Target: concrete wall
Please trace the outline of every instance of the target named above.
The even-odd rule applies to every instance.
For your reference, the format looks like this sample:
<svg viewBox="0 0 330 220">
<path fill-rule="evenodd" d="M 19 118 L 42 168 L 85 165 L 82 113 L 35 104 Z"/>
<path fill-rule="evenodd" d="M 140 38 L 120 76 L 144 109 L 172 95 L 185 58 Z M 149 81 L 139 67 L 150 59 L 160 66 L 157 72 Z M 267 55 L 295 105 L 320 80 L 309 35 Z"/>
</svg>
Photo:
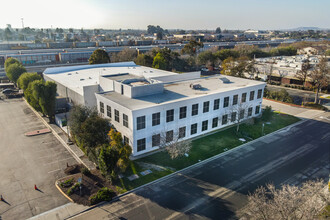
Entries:
<svg viewBox="0 0 330 220">
<path fill-rule="evenodd" d="M 132 92 L 131 94 L 131 98 L 135 98 L 144 96 L 158 94 L 163 92 L 164 91 L 164 87 L 163 84 L 159 83 L 160 84 L 152 84 L 143 86 L 139 86 L 133 87 L 131 88 Z"/>
<path fill-rule="evenodd" d="M 99 85 L 92 85 L 90 86 L 85 86 L 83 87 L 84 101 L 84 105 L 90 107 L 95 107 L 96 105 L 96 100 L 95 93 L 98 93 L 99 91 Z"/>
<path fill-rule="evenodd" d="M 114 88 L 114 81 L 110 79 L 105 77 L 99 76 L 100 91 L 103 92 L 108 91 L 112 91 Z"/>
</svg>

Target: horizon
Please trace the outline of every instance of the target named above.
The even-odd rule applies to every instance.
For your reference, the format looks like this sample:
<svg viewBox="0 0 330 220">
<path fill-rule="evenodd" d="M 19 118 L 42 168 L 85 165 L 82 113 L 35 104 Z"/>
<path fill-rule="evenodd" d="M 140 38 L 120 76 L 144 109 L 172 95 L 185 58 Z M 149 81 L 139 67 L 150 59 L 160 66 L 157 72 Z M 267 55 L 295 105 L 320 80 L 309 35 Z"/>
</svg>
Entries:
<svg viewBox="0 0 330 220">
<path fill-rule="evenodd" d="M 24 27 L 41 29 L 42 28 L 46 29 L 59 27 L 65 29 L 71 28 L 78 29 L 97 29 L 114 30 L 121 29 L 146 30 L 148 25 L 160 25 L 163 29 L 178 30 L 214 30 L 218 27 L 229 30 L 245 30 L 249 29 L 262 30 L 282 30 L 295 29 L 299 27 L 317 27 L 321 29 L 330 29 L 330 15 L 327 9 L 330 8 L 330 1 L 322 0 L 316 0 L 317 4 L 306 0 L 293 0 L 289 2 L 283 0 L 271 1 L 252 0 L 248 2 L 241 0 L 236 0 L 231 2 L 211 0 L 205 1 L 201 4 L 196 0 L 183 0 L 177 3 L 173 0 L 169 0 L 165 3 L 159 1 L 143 0 L 137 2 L 129 0 L 124 0 L 120 2 L 109 0 L 97 0 L 93 1 L 89 0 L 74 0 L 70 1 L 58 0 L 56 5 L 50 5 L 48 1 L 37 0 L 29 1 L 18 0 L 19 8 L 15 9 L 15 13 L 10 10 L 4 10 L 0 15 L 0 28 L 4 29 L 8 23 L 14 28 L 22 28 L 22 17 L 24 20 Z M 2 4 L 6 9 L 11 6 L 8 2 Z"/>
</svg>

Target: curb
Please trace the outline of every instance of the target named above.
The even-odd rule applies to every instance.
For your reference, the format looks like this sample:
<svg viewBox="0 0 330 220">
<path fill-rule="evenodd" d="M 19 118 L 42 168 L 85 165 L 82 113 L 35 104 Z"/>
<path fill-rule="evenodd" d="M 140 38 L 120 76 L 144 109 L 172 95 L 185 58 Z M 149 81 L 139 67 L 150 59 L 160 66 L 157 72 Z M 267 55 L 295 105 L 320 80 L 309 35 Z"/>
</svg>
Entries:
<svg viewBox="0 0 330 220">
<path fill-rule="evenodd" d="M 95 207 L 92 207 L 71 216 L 66 219 L 68 219 L 72 218 L 91 210 L 92 209 L 101 206 L 105 203 L 111 204 L 113 202 L 117 201 L 122 197 L 137 191 L 144 187 L 166 180 L 177 174 L 186 172 L 188 170 L 207 163 L 211 161 L 222 157 L 230 153 L 238 150 L 245 147 L 249 144 L 262 140 L 277 133 L 282 131 L 293 127 L 303 123 L 307 121 L 309 119 L 301 119 L 301 120 L 297 122 L 292 124 L 273 132 L 248 142 L 224 152 L 213 156 L 209 158 L 182 169 L 155 180 L 151 182 L 145 184 L 126 192 L 113 198 L 112 201 L 97 204 Z"/>
<path fill-rule="evenodd" d="M 55 181 L 55 185 L 56 187 L 64 197 L 66 197 L 70 202 L 74 203 L 74 201 L 67 195 L 66 195 L 58 185 L 58 181 Z"/>
<path fill-rule="evenodd" d="M 39 117 L 45 126 L 50 129 L 52 133 L 60 142 L 68 151 L 73 157 L 77 162 L 82 164 L 89 169 L 87 165 L 77 156 L 74 152 L 63 140 L 51 126 L 38 114 L 38 112 L 31 107 L 24 97 L 23 98 L 23 99 L 29 108 L 34 112 L 37 117 Z"/>
</svg>

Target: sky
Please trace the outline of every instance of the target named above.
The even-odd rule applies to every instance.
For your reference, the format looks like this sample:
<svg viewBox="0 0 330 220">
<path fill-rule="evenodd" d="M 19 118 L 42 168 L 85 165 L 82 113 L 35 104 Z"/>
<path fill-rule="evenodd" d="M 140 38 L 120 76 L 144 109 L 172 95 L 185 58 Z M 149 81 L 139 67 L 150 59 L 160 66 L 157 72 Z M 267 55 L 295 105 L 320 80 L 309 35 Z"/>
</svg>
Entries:
<svg viewBox="0 0 330 220">
<path fill-rule="evenodd" d="M 77 28 L 92 29 L 96 28 L 111 29 L 146 29 L 148 25 L 159 25 L 165 29 L 192 29 L 213 30 L 217 27 L 224 29 L 238 29 L 242 30 L 249 29 L 269 30 L 280 29 L 286 29 L 300 27 L 311 27 L 330 28 L 330 0 L 58 0 L 54 1 L 44 0 L 18 0 L 12 1 L 4 0 L 0 0 L 0 28 L 5 28 L 7 24 L 11 24 L 13 28 L 22 28 L 22 18 L 24 18 L 24 27 L 39 28 L 54 28 L 58 27 L 67 28 Z"/>
</svg>

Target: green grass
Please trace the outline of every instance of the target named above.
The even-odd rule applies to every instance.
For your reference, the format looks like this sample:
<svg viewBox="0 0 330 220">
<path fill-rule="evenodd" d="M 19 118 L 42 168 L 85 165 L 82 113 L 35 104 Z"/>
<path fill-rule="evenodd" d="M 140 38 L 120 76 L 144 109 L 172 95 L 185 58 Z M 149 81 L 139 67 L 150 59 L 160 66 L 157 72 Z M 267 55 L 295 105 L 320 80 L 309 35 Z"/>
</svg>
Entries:
<svg viewBox="0 0 330 220">
<path fill-rule="evenodd" d="M 172 160 L 166 151 L 159 152 L 132 162 L 131 167 L 129 167 L 125 173 L 125 177 L 117 185 L 125 189 L 129 190 L 167 175 L 173 172 L 172 170 L 179 170 L 216 155 L 243 144 L 238 138 L 245 138 L 247 142 L 262 136 L 262 124 L 266 122 L 261 119 L 253 119 L 255 120 L 254 124 L 241 124 L 240 127 L 239 133 L 236 133 L 236 126 L 233 126 L 224 130 L 196 139 L 192 141 L 192 147 L 188 157 L 182 157 Z M 274 113 L 269 121 L 272 124 L 264 124 L 264 134 L 268 134 L 282 128 L 299 121 L 300 119 L 289 115 L 278 113 Z M 169 168 L 163 171 L 152 170 L 153 173 L 141 177 L 140 172 L 144 170 L 137 164 L 139 162 L 154 164 L 164 167 Z M 132 181 L 129 181 L 126 177 L 133 174 L 139 174 L 140 178 Z"/>
</svg>

